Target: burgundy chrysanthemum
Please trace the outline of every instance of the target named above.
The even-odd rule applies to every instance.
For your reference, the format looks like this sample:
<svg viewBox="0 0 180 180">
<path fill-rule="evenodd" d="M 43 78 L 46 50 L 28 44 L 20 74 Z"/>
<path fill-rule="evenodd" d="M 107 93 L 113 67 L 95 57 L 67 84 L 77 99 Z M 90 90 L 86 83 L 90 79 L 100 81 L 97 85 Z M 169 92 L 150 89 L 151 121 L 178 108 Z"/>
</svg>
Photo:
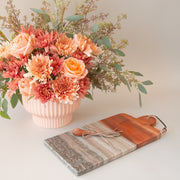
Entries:
<svg viewBox="0 0 180 180">
<path fill-rule="evenodd" d="M 80 89 L 78 91 L 79 96 L 82 98 L 84 98 L 88 93 L 89 88 L 90 90 L 90 82 L 89 78 L 85 77 L 84 79 L 79 80 L 79 87 Z"/>
<path fill-rule="evenodd" d="M 45 83 L 47 84 L 40 84 L 36 86 L 34 90 L 35 94 L 35 99 L 38 99 L 42 102 L 40 103 L 45 103 L 49 101 L 50 100 L 54 99 L 54 92 L 51 86 L 50 82 Z"/>
<path fill-rule="evenodd" d="M 72 55 L 72 57 L 73 57 L 77 59 L 82 60 L 84 61 L 85 65 L 89 65 L 91 60 L 92 60 L 92 57 L 89 57 L 81 51 L 79 50 L 75 51 Z"/>
</svg>

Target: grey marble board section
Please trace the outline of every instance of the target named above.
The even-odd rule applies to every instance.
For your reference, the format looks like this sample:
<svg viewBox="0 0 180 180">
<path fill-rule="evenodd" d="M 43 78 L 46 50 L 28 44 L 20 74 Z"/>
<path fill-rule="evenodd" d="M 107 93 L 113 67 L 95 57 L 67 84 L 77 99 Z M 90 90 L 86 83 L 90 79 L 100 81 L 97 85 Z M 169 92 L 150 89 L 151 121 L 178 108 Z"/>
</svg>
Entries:
<svg viewBox="0 0 180 180">
<path fill-rule="evenodd" d="M 105 138 L 93 136 L 88 138 L 85 138 L 74 136 L 71 131 L 65 133 L 49 138 L 44 141 L 46 146 L 61 160 L 62 160 L 69 169 L 77 176 L 82 175 L 99 167 L 128 153 L 133 151 L 138 147 L 133 143 L 124 137 L 123 136 L 111 138 Z M 92 129 L 96 131 L 108 132 L 112 133 L 113 132 L 111 129 L 99 122 L 97 122 L 81 127 L 87 129 Z"/>
</svg>

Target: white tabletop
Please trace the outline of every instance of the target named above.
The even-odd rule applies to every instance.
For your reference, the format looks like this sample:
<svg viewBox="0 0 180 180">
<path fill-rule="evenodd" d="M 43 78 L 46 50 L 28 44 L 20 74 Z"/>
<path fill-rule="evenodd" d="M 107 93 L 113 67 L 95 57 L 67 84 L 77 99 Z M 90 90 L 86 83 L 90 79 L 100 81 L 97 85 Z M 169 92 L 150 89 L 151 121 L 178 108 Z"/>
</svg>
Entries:
<svg viewBox="0 0 180 180">
<path fill-rule="evenodd" d="M 180 101 L 177 99 L 179 91 L 172 90 L 164 91 L 163 93 L 157 92 L 153 92 L 153 87 L 151 90 L 151 97 L 150 95 L 144 98 L 144 104 L 143 108 L 138 108 L 137 97 L 132 94 L 127 93 L 125 88 L 120 88 L 116 94 L 104 94 L 98 91 L 95 96 L 95 100 L 93 101 L 86 100 L 82 102 L 80 107 L 74 114 L 72 123 L 64 128 L 56 129 L 44 129 L 34 125 L 30 115 L 20 106 L 15 110 L 10 110 L 12 118 L 12 120 L 0 119 L 0 140 L 1 144 L 0 159 L 0 179 L 7 180 L 37 180 L 41 179 L 45 180 L 54 179 L 52 180 L 67 179 L 78 179 L 43 143 L 44 139 L 45 139 L 91 122 L 93 122 L 118 113 L 128 113 L 136 117 L 148 114 L 155 114 L 161 117 L 168 125 L 168 133 L 159 140 L 137 150 L 123 157 L 80 177 L 82 179 L 97 179 L 109 179 L 113 177 L 127 180 L 131 178 L 136 179 L 144 179 L 148 180 L 153 179 L 162 179 L 169 180 L 172 176 L 174 180 L 180 178 L 180 139 L 180 124 L 179 115 Z"/>
</svg>

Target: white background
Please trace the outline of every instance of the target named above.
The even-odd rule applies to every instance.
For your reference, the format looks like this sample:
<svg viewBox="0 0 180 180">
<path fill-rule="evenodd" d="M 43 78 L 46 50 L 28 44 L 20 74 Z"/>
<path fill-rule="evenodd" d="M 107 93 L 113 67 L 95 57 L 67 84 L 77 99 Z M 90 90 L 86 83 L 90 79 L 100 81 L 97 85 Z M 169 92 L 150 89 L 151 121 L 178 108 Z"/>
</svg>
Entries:
<svg viewBox="0 0 180 180">
<path fill-rule="evenodd" d="M 180 106 L 180 42 L 180 0 L 134 0 L 100 0 L 99 5 L 99 9 L 105 12 L 109 12 L 112 18 L 122 12 L 128 14 L 128 20 L 123 22 L 123 28 L 121 32 L 117 37 L 129 39 L 129 45 L 126 51 L 125 63 L 127 64 L 127 68 L 142 72 L 146 78 L 153 81 L 154 85 L 148 88 L 148 95 L 143 97 L 143 108 L 139 108 L 138 103 L 138 96 L 135 90 L 130 94 L 125 86 L 120 88 L 113 94 L 106 94 L 99 91 L 94 91 L 94 101 L 84 100 L 81 104 L 80 108 L 74 113 L 73 122 L 68 126 L 61 129 L 43 129 L 34 125 L 29 114 L 20 105 L 14 110 L 10 109 L 11 120 L 0 119 L 0 179 L 5 180 L 38 180 L 81 179 L 86 180 L 95 179 L 120 179 L 127 180 L 131 179 L 148 180 L 152 179 L 156 180 L 163 179 L 167 180 L 171 179 L 176 180 L 180 179 L 180 120 L 179 116 Z M 130 114 L 136 117 L 148 114 L 155 114 L 161 117 L 168 125 L 168 133 L 161 139 L 119 159 L 80 177 L 75 177 L 43 144 L 43 140 L 50 137 L 83 125 L 121 112 Z M 23 10 L 25 14 L 30 7 L 40 8 L 41 0 L 13 0 L 18 8 Z M 4 15 L 4 7 L 6 0 L 0 0 L 0 15 Z M 48 1 L 53 3 L 53 0 Z"/>
</svg>

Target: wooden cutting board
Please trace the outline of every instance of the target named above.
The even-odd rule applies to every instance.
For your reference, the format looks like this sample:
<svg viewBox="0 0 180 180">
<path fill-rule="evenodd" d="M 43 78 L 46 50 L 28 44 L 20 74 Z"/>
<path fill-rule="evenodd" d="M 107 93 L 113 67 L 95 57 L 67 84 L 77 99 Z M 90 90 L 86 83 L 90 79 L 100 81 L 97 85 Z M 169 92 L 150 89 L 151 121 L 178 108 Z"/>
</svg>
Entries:
<svg viewBox="0 0 180 180">
<path fill-rule="evenodd" d="M 161 131 L 154 127 L 156 125 L 156 121 L 155 117 L 143 116 L 139 118 L 135 118 L 129 115 L 125 114 L 119 114 L 84 126 L 83 125 L 82 129 L 88 129 L 99 132 L 104 132 L 109 133 L 120 132 L 121 136 L 117 137 L 109 138 L 105 138 L 98 136 L 92 136 L 88 138 L 79 137 L 73 135 L 71 131 L 49 138 L 45 140 L 45 145 L 51 150 L 67 165 L 70 170 L 77 175 L 81 175 L 86 173 L 122 156 L 139 148 L 160 138 L 161 136 Z"/>
</svg>

